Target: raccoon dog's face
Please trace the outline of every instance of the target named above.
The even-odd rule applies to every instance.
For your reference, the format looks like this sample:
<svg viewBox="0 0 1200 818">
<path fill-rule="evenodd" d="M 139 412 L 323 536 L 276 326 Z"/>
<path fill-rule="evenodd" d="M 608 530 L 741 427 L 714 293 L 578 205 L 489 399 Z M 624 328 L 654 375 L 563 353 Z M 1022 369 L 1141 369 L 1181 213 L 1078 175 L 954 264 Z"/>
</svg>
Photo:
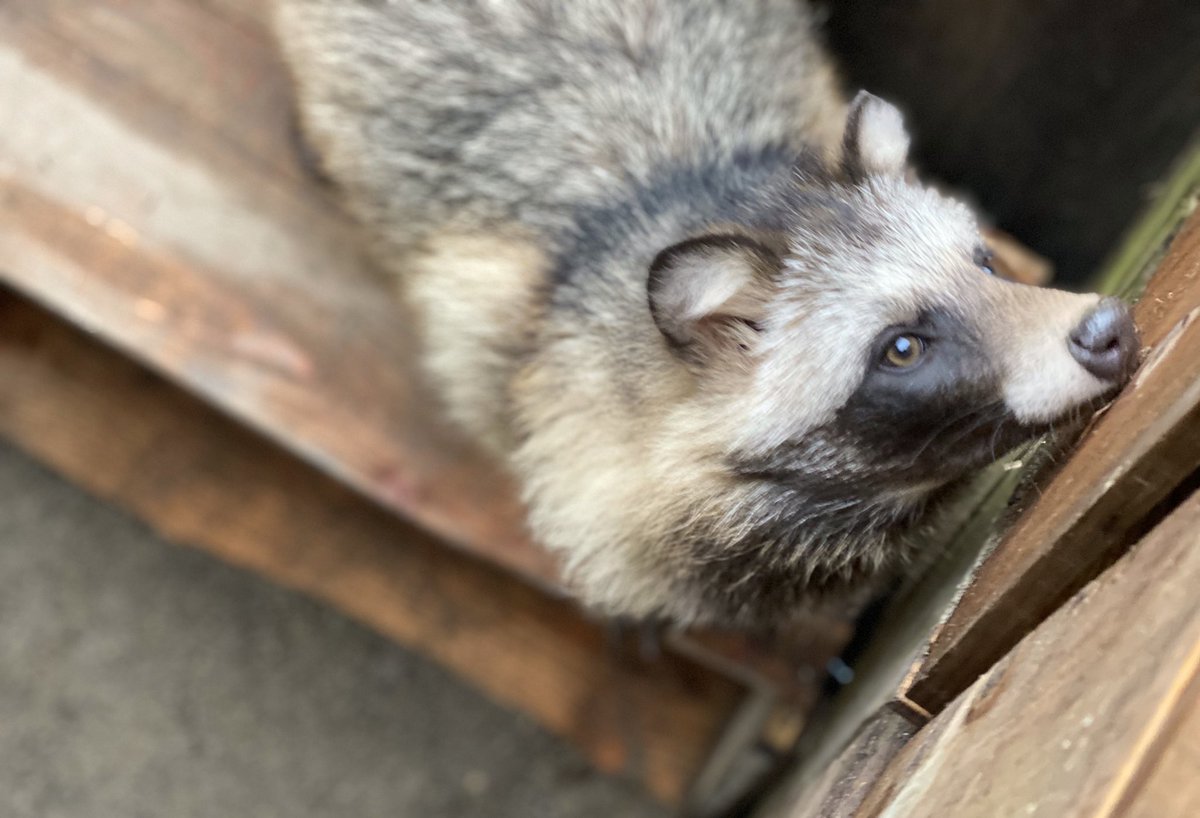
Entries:
<svg viewBox="0 0 1200 818">
<path fill-rule="evenodd" d="M 751 224 L 710 232 L 661 252 L 650 272 L 650 304 L 656 323 L 684 365 L 692 370 L 719 428 L 729 436 L 723 447 L 732 470 L 743 477 L 783 482 L 815 499 L 867 494 L 918 499 L 1061 421 L 1078 416 L 1127 380 L 1136 361 L 1139 343 L 1127 308 L 1115 300 L 1019 285 L 993 276 L 991 255 L 968 208 L 906 178 L 907 139 L 897 109 L 864 93 L 850 107 L 839 177 L 832 185 L 798 186 L 771 207 L 785 209 L 783 230 L 757 229 Z"/>
</svg>

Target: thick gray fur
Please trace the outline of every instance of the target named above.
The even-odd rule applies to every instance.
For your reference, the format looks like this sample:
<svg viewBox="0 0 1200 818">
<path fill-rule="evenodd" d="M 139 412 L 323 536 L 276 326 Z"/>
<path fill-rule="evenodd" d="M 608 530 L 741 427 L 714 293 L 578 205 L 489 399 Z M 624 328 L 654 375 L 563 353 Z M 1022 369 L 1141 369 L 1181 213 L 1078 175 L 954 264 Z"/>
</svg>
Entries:
<svg viewBox="0 0 1200 818">
<path fill-rule="evenodd" d="M 560 554 L 583 599 L 608 612 L 637 616 L 758 623 L 778 621 L 807 603 L 869 586 L 902 562 L 929 503 L 969 471 L 1111 388 L 1073 362 L 1063 341 L 1097 299 L 1007 284 L 980 272 L 982 240 L 971 212 L 917 183 L 905 164 L 909 141 L 897 109 L 866 94 L 847 104 L 806 7 L 795 0 L 279 0 L 279 36 L 295 78 L 305 132 L 349 208 L 368 226 L 382 263 L 395 272 L 420 321 L 427 368 L 457 422 L 512 469 L 521 484 L 534 537 Z M 916 379 L 879 373 L 880 339 L 899 326 L 939 332 L 938 354 Z"/>
<path fill-rule="evenodd" d="M 515 222 L 536 229 L 547 242 L 572 226 L 576 208 L 627 196 L 628 187 L 697 152 L 725 157 L 748 146 L 783 145 L 797 152 L 835 143 L 841 136 L 844 107 L 825 56 L 813 41 L 809 16 L 795 0 L 720 2 L 716 0 L 531 0 L 424 2 L 372 2 L 368 0 L 286 0 L 283 4 L 287 47 L 299 72 L 306 121 L 333 177 L 350 189 L 350 200 L 360 214 L 381 224 L 392 239 L 407 243 L 451 225 L 464 229 L 488 229 Z"/>
</svg>

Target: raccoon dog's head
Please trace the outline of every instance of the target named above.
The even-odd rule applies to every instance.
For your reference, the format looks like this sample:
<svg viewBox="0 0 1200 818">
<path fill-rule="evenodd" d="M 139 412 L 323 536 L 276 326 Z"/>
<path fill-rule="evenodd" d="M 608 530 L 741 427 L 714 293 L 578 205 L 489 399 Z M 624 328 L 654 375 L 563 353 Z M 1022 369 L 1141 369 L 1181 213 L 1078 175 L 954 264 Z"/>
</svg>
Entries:
<svg viewBox="0 0 1200 818">
<path fill-rule="evenodd" d="M 781 483 L 812 500 L 863 497 L 918 500 L 1062 420 L 1077 417 L 1128 379 L 1137 357 L 1138 341 L 1128 309 L 1117 300 L 1021 285 L 994 276 L 990 253 L 969 208 L 917 183 L 906 171 L 908 139 L 897 109 L 877 98 L 861 93 L 850 106 L 840 166 L 831 180 L 807 180 L 801 172 L 790 187 L 730 222 L 662 251 L 652 265 L 648 295 L 654 320 L 682 365 L 690 368 L 724 441 L 731 471 L 746 479 Z"/>
</svg>

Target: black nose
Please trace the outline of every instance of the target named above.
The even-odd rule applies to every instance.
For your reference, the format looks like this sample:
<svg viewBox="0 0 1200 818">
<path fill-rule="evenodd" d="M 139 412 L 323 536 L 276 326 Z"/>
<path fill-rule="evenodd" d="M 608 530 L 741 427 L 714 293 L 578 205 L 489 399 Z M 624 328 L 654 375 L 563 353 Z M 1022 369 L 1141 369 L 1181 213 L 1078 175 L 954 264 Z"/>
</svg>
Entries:
<svg viewBox="0 0 1200 818">
<path fill-rule="evenodd" d="M 1069 336 L 1069 347 L 1072 355 L 1088 372 L 1105 381 L 1124 382 L 1132 372 L 1136 361 L 1139 345 L 1137 333 L 1129 310 L 1125 303 L 1115 298 L 1105 298 L 1085 316 Z"/>
</svg>

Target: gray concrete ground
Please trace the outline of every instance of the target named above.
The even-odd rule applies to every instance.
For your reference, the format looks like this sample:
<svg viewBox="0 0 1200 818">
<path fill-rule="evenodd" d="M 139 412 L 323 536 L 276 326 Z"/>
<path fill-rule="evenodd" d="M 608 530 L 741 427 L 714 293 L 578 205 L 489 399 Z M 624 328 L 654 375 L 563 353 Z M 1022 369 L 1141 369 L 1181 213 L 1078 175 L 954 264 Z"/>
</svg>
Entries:
<svg viewBox="0 0 1200 818">
<path fill-rule="evenodd" d="M 482 818 L 636 818 L 663 814 L 631 785 L 593 774 L 575 752 L 525 719 L 490 703 L 444 671 L 312 601 L 192 551 L 163 542 L 134 520 L 80 492 L 6 446 L 0 446 L 0 814 L 6 818 L 335 818 L 478 816 Z"/>
</svg>

